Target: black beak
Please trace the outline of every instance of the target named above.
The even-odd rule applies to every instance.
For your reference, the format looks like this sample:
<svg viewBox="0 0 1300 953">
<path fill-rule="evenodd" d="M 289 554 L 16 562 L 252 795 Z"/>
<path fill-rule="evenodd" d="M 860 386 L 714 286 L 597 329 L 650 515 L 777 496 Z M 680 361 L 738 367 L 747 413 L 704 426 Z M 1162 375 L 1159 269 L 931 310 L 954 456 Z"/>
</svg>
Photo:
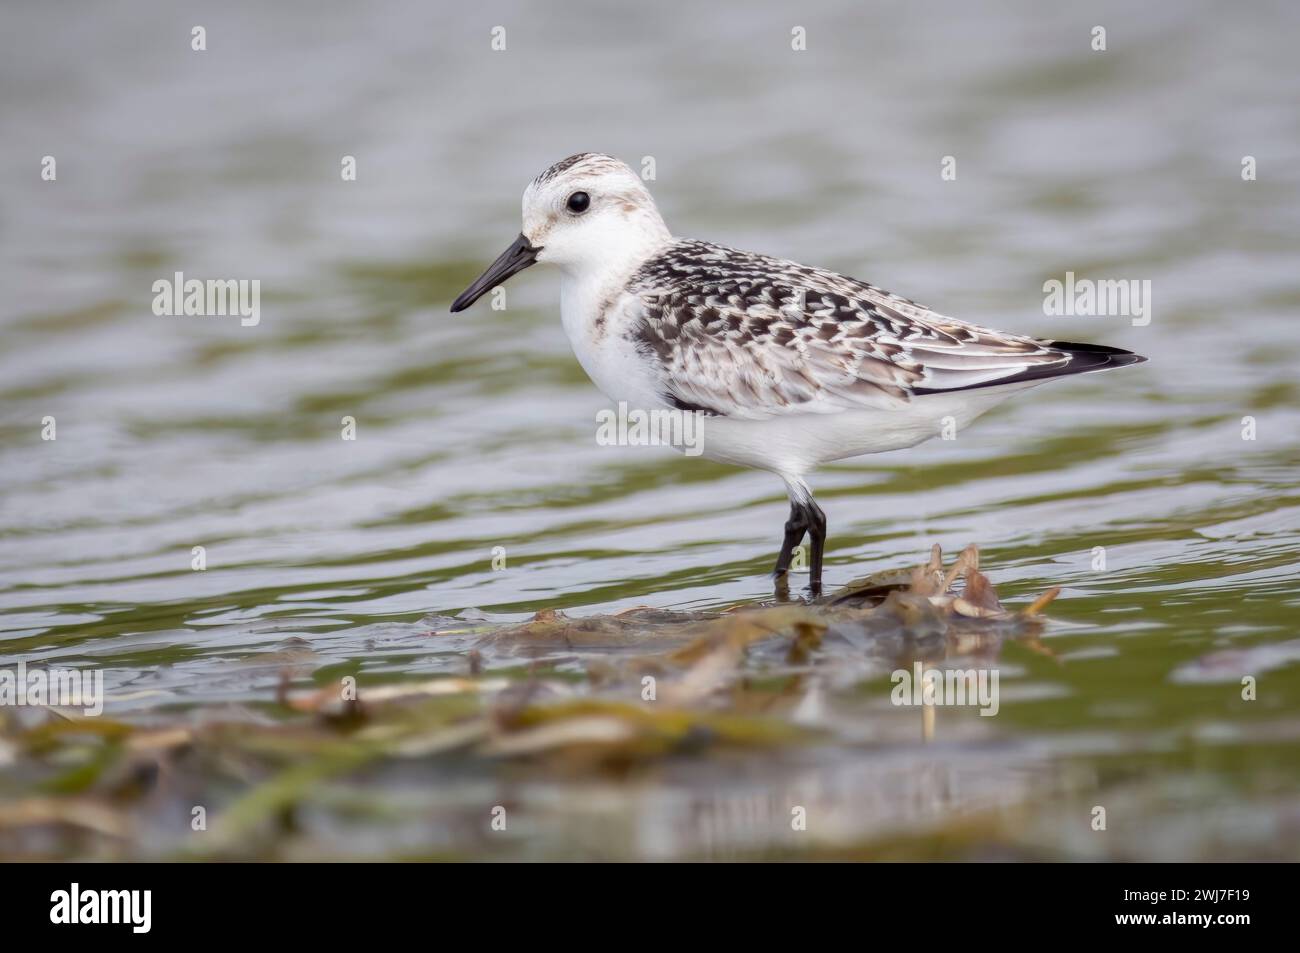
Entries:
<svg viewBox="0 0 1300 953">
<path fill-rule="evenodd" d="M 537 256 L 542 249 L 533 247 L 522 232 L 511 246 L 506 249 L 451 305 L 450 311 L 455 313 L 466 309 L 485 293 L 536 262 Z"/>
</svg>

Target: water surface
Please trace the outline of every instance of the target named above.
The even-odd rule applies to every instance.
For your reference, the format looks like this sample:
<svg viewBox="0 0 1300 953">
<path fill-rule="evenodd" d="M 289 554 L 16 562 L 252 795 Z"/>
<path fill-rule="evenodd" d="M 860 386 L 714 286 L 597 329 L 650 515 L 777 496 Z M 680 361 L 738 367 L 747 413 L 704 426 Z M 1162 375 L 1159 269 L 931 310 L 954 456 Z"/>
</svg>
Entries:
<svg viewBox="0 0 1300 953">
<path fill-rule="evenodd" d="M 557 276 L 536 268 L 511 281 L 507 309 L 447 314 L 448 303 L 516 233 L 521 186 L 556 158 L 587 149 L 656 162 L 652 188 L 673 231 L 840 269 L 979 324 L 1139 350 L 1148 365 L 1044 386 L 994 412 L 956 439 L 832 467 L 814 481 L 830 521 L 829 584 L 976 543 L 1007 604 L 1061 585 L 1040 650 L 1012 641 L 1000 647 L 1001 713 L 942 712 L 927 743 L 912 713 L 891 709 L 880 673 L 829 682 L 846 715 L 833 742 L 761 754 L 679 752 L 628 777 L 554 775 L 501 764 L 417 763 L 406 775 L 367 777 L 360 801 L 389 803 L 400 818 L 348 832 L 310 823 L 283 855 L 386 856 L 408 850 L 471 856 L 731 857 L 861 851 L 860 856 L 1030 856 L 1145 859 L 1300 857 L 1300 666 L 1295 648 L 1300 525 L 1297 307 L 1300 303 L 1300 80 L 1291 46 L 1299 20 L 1291 4 L 1150 8 L 833 2 L 783 12 L 732 4 L 553 10 L 519 2 L 456 10 L 417 3 L 286 7 L 23 5 L 4 14 L 0 125 L 0 651 L 7 664 L 97 666 L 106 674 L 110 717 L 138 724 L 266 718 L 284 668 L 301 687 L 355 674 L 364 685 L 467 671 L 473 636 L 430 637 L 451 622 L 513 623 L 550 608 L 581 616 L 642 606 L 707 611 L 764 599 L 787 505 L 778 480 L 650 448 L 597 446 L 594 415 L 608 404 L 581 373 L 558 324 Z M 154 316 L 151 283 L 174 274 L 260 279 L 262 319 Z M 1152 281 L 1154 319 L 1044 316 L 1042 283 L 1065 274 Z M 146 808 L 146 835 L 73 850 L 133 855 L 173 853 L 182 837 Z M 473 832 L 504 789 L 526 830 L 498 843 Z M 789 803 L 811 803 L 819 824 L 805 841 L 782 834 Z M 30 796 L 21 753 L 0 779 L 4 798 Z M 541 657 L 584 691 L 586 655 Z M 486 648 L 485 669 L 524 679 L 518 658 Z M 1092 25 L 1108 27 L 1107 52 L 1089 49 Z M 207 52 L 189 50 L 193 24 L 207 27 Z M 40 180 L 40 157 L 53 154 L 58 180 Z M 1104 835 L 1089 826 L 1094 806 L 1109 808 Z M 492 26 L 506 25 L 507 50 L 490 50 Z M 357 181 L 340 179 L 342 156 L 357 157 Z M 790 50 L 793 26 L 806 27 L 807 51 Z M 761 652 L 746 663 L 754 678 L 771 672 Z M 1242 700 L 1241 676 L 1257 678 L 1258 698 Z M 939 178 L 942 157 L 956 157 L 956 181 Z M 1258 180 L 1241 180 L 1245 155 L 1256 157 Z M 342 418 L 356 419 L 357 440 L 341 440 Z M 57 420 L 57 440 L 40 439 L 45 416 Z"/>
</svg>

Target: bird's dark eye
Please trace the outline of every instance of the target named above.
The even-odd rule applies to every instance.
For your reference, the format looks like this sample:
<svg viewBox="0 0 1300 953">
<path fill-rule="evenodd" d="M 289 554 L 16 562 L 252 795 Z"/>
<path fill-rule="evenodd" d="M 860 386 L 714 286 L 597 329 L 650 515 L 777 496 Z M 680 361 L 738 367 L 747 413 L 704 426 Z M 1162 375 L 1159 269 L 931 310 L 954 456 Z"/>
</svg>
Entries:
<svg viewBox="0 0 1300 953">
<path fill-rule="evenodd" d="M 570 195 L 566 203 L 568 210 L 576 214 L 580 214 L 586 211 L 590 205 L 590 197 L 588 193 L 584 191 L 577 191 Z"/>
</svg>

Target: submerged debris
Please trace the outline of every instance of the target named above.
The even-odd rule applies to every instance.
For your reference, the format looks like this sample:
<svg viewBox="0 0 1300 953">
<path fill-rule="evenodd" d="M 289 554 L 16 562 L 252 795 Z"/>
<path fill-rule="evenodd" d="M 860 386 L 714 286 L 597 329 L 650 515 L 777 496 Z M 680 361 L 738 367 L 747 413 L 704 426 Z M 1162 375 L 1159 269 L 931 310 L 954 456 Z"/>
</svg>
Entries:
<svg viewBox="0 0 1300 953">
<path fill-rule="evenodd" d="M 706 612 L 637 608 L 614 614 L 577 617 L 546 609 L 520 625 L 473 624 L 462 675 L 374 683 L 358 677 L 321 681 L 313 688 L 294 687 L 302 652 L 287 660 L 280 686 L 258 718 L 189 720 L 182 724 L 138 724 L 52 713 L 36 724 L 0 723 L 0 755 L 22 787 L 0 813 L 0 852 L 7 856 L 143 855 L 264 857 L 299 836 L 311 810 L 322 811 L 373 776 L 415 765 L 434 778 L 465 775 L 491 779 L 503 771 L 577 772 L 597 776 L 643 769 L 670 758 L 837 742 L 835 688 L 884 683 L 888 671 L 920 661 L 994 656 L 1009 637 L 1035 643 L 1043 609 L 1059 592 L 1051 589 L 1023 610 L 1007 610 L 979 566 L 978 549 L 968 546 L 945 571 L 937 545 L 921 567 L 870 575 L 810 604 L 770 603 Z M 191 804 L 213 811 L 202 836 L 191 836 Z M 447 624 L 428 633 L 433 647 L 441 637 L 467 635 Z"/>
</svg>

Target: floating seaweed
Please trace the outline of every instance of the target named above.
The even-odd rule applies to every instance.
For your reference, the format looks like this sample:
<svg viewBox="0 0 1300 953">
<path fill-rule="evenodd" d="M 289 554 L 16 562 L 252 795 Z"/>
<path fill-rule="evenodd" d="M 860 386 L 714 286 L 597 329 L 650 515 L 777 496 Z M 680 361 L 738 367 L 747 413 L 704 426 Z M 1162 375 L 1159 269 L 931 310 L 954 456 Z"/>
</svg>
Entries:
<svg viewBox="0 0 1300 953">
<path fill-rule="evenodd" d="M 0 851 L 11 857 L 272 857 L 320 844 L 330 826 L 378 811 L 414 778 L 421 779 L 413 815 L 424 816 L 452 789 L 468 811 L 474 785 L 496 793 L 505 782 L 567 785 L 622 784 L 672 766 L 745 763 L 746 752 L 786 753 L 794 760 L 847 743 L 827 698 L 880 682 L 886 672 L 919 659 L 994 658 L 1007 638 L 1036 646 L 1044 608 L 1059 592 L 1052 589 L 1024 609 L 1008 610 L 979 566 L 978 549 L 968 546 L 946 570 L 937 545 L 926 563 L 909 570 L 872 574 L 808 604 L 782 600 L 709 612 L 644 608 L 579 618 L 546 609 L 520 625 L 435 625 L 428 638 L 472 636 L 463 675 L 375 683 L 348 679 L 299 688 L 306 651 L 282 659 L 280 687 L 254 717 L 188 713 L 182 723 L 139 723 L 53 711 L 29 724 L 8 718 L 0 727 L 0 758 L 7 760 L 7 802 L 0 810 Z M 457 839 L 429 835 L 431 845 Z"/>
</svg>

